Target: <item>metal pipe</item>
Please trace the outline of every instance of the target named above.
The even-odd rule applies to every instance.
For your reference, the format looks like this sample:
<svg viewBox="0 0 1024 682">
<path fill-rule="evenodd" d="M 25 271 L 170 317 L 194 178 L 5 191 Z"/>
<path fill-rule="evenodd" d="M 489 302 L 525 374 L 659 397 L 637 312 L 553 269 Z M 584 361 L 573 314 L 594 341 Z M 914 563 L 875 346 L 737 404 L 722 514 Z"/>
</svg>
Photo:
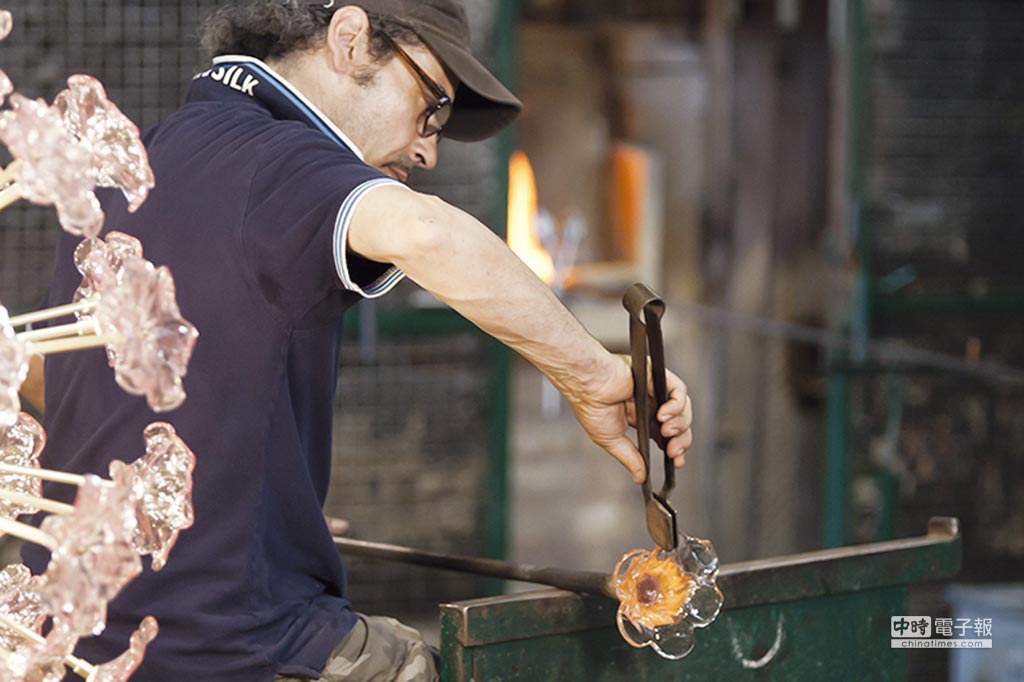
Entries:
<svg viewBox="0 0 1024 682">
<path fill-rule="evenodd" d="M 342 553 L 370 558 L 384 559 L 423 566 L 525 582 L 542 584 L 567 590 L 601 595 L 617 599 L 610 575 L 596 572 L 541 567 L 498 560 L 445 554 L 416 550 L 407 547 L 338 537 L 333 537 L 334 542 Z"/>
</svg>

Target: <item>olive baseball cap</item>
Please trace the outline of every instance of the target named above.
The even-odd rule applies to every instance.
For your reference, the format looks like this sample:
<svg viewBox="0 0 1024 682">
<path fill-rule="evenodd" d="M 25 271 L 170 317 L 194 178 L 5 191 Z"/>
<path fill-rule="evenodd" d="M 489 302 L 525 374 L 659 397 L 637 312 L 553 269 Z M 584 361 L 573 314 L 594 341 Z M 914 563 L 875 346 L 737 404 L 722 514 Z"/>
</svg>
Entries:
<svg viewBox="0 0 1024 682">
<path fill-rule="evenodd" d="M 444 128 L 445 137 L 463 141 L 477 141 L 493 136 L 510 124 L 522 110 L 522 103 L 471 53 L 469 26 L 464 7 L 458 0 L 336 0 L 337 7 L 349 4 L 360 7 L 368 12 L 387 17 L 412 29 L 459 80 L 451 115 Z"/>
</svg>

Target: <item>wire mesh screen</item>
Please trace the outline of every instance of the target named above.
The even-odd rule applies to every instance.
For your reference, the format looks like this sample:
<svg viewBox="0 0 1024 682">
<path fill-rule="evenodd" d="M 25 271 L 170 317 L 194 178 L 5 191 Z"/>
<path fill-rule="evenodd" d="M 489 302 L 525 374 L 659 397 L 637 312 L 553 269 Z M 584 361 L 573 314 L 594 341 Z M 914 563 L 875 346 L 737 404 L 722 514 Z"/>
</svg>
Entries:
<svg viewBox="0 0 1024 682">
<path fill-rule="evenodd" d="M 328 512 L 351 519 L 354 531 L 360 538 L 404 542 L 423 548 L 474 553 L 482 546 L 483 469 L 486 456 L 486 389 L 489 373 L 487 342 L 481 335 L 378 339 L 373 361 L 364 361 L 354 346 L 344 350 L 335 425 L 337 467 Z M 9 39 L 0 44 L 0 64 L 23 95 L 51 100 L 72 73 L 88 73 L 104 83 L 112 100 L 142 129 L 154 125 L 179 107 L 190 78 L 203 66 L 197 47 L 198 20 L 218 3 L 210 1 L 117 0 L 11 0 L 3 5 L 14 14 L 15 28 Z M 14 312 L 33 308 L 42 300 L 52 269 L 52 253 L 59 229 L 53 207 L 35 207 L 23 201 L 5 210 L 0 221 L 0 301 Z M 398 614 L 433 610 L 438 600 L 481 595 L 476 582 L 384 564 L 350 561 L 350 590 L 360 610 Z M 497 148 L 493 143 L 459 144 L 444 140 L 435 172 L 413 176 L 417 188 L 439 195 L 489 223 L 500 189 L 496 169 Z M 479 55 L 487 62 L 494 51 L 496 1 L 472 0 L 466 3 Z M 382 302 L 393 309 L 414 299 L 415 286 L 405 285 Z"/>
<path fill-rule="evenodd" d="M 338 389 L 334 436 L 334 480 L 326 507 L 327 512 L 350 520 L 353 536 L 437 551 L 479 555 L 482 549 L 479 519 L 482 503 L 480 484 L 486 459 L 486 408 L 487 374 L 478 370 L 487 364 L 487 347 L 475 333 L 431 340 L 413 337 L 393 339 L 366 359 L 355 344 L 343 350 L 343 370 Z M 349 558 L 346 562 L 352 601 L 361 609 L 384 613 L 426 612 L 441 600 L 457 600 L 483 595 L 480 581 L 448 573 L 443 574 L 407 565 Z"/>
<path fill-rule="evenodd" d="M 1018 227 L 1024 166 L 1017 133 L 1024 124 L 1024 94 L 1011 84 L 1020 81 L 1024 55 L 1017 28 L 1024 22 L 1024 5 L 990 0 L 967 3 L 937 3 L 926 0 L 905 0 L 899 3 L 867 2 L 871 105 L 865 213 L 873 241 L 873 270 L 882 301 L 888 293 L 891 308 L 882 307 L 872 321 L 872 334 L 964 359 L 965 372 L 910 371 L 859 379 L 855 436 L 861 459 L 857 491 L 859 537 L 870 537 L 877 527 L 889 525 L 897 535 L 921 526 L 929 514 L 959 515 L 965 526 L 964 578 L 1017 578 L 1024 563 L 1024 452 L 1019 415 L 1024 404 L 1024 380 L 983 381 L 970 365 L 995 362 L 1018 373 L 1024 365 L 1024 308 L 1020 294 L 1024 287 L 1019 261 L 1024 239 Z"/>
<path fill-rule="evenodd" d="M 66 86 L 65 77 L 74 73 L 86 73 L 101 79 L 112 99 L 142 128 L 153 125 L 180 106 L 183 91 L 200 62 L 196 47 L 196 27 L 201 14 L 214 6 L 214 2 L 158 2 L 154 0 L 115 2 L 94 0 L 45 2 L 12 0 L 3 5 L 14 14 L 14 29 L 10 37 L 0 44 L 0 65 L 12 79 L 17 91 L 28 97 L 42 97 L 49 101 Z M 15 312 L 35 307 L 44 295 L 52 266 L 52 252 L 58 230 L 54 209 L 35 207 L 23 201 L 5 210 L 0 225 L 0 301 Z"/>
</svg>

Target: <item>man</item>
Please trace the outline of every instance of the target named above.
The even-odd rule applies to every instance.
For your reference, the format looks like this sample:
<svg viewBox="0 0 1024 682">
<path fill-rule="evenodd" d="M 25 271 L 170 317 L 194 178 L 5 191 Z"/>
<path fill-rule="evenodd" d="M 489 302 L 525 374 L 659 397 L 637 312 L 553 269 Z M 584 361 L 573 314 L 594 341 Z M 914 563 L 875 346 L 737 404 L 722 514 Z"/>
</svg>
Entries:
<svg viewBox="0 0 1024 682">
<path fill-rule="evenodd" d="M 217 9 L 203 28 L 203 44 L 216 56 L 213 67 L 195 77 L 182 109 L 144 135 L 158 186 L 136 214 L 128 214 L 122 198 L 106 193 L 107 227 L 139 236 L 151 261 L 172 268 L 180 309 L 201 332 L 185 384 L 189 397 L 181 408 L 165 416 L 199 457 L 194 480 L 195 527 L 183 533 L 163 571 L 146 571 L 111 604 L 104 637 L 84 641 L 78 653 L 91 660 L 106 660 L 124 648 L 130 630 L 148 613 L 157 616 L 161 629 L 135 679 L 244 681 L 280 679 L 434 680 L 438 672 L 417 633 L 390 620 L 361 617 L 344 597 L 344 571 L 321 514 L 330 472 L 331 422 L 342 312 L 361 297 L 381 296 L 405 275 L 538 366 L 563 393 L 588 435 L 641 480 L 643 464 L 627 434 L 632 386 L 629 364 L 601 347 L 494 234 L 466 213 L 403 185 L 411 169 L 434 167 L 441 133 L 468 141 L 493 135 L 515 118 L 519 102 L 471 56 L 465 14 L 456 0 L 355 0 L 341 8 L 268 0 L 251 0 Z M 46 419 L 50 438 L 43 465 L 84 472 L 104 472 L 110 458 L 140 455 L 142 429 L 156 418 L 142 400 L 121 393 L 99 351 L 53 357 L 46 365 Z M 678 466 L 690 441 L 691 406 L 683 382 L 669 376 L 670 400 L 656 413 Z M 80 279 L 72 265 L 73 238 L 62 238 L 49 303 L 68 302 Z M 26 559 L 41 571 L 46 557 L 29 549 Z"/>
</svg>

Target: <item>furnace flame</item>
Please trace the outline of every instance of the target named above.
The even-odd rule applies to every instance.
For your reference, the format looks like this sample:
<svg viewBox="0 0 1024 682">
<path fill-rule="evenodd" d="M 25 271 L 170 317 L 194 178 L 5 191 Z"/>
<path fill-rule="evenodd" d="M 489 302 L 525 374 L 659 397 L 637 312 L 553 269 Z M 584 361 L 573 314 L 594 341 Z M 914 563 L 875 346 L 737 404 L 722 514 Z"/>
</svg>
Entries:
<svg viewBox="0 0 1024 682">
<path fill-rule="evenodd" d="M 507 229 L 507 243 L 514 253 L 541 279 L 549 285 L 554 280 L 555 270 L 552 258 L 542 246 L 536 232 L 535 225 L 537 213 L 537 193 L 535 177 L 529 160 L 524 152 L 516 150 L 510 158 L 509 167 L 509 191 Z"/>
</svg>

